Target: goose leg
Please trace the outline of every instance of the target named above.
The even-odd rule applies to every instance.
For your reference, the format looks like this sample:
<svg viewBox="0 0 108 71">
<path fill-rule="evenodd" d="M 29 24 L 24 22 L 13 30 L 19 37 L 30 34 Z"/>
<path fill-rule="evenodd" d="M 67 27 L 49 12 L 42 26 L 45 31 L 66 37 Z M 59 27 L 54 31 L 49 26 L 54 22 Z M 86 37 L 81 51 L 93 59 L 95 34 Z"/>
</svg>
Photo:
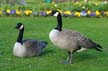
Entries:
<svg viewBox="0 0 108 71">
<path fill-rule="evenodd" d="M 72 52 L 70 51 L 68 51 L 68 55 L 67 60 L 62 63 L 64 64 L 71 64 L 72 62 Z"/>
<path fill-rule="evenodd" d="M 79 50 L 81 49 L 80 45 L 78 48 L 73 51 L 68 51 L 68 55 L 67 60 L 62 63 L 66 64 L 71 64 L 72 62 L 72 58 L 74 53 Z"/>
<path fill-rule="evenodd" d="M 70 51 L 68 51 L 68 56 L 67 60 L 69 63 L 70 65 L 72 62 L 72 56 L 74 54 Z"/>
</svg>

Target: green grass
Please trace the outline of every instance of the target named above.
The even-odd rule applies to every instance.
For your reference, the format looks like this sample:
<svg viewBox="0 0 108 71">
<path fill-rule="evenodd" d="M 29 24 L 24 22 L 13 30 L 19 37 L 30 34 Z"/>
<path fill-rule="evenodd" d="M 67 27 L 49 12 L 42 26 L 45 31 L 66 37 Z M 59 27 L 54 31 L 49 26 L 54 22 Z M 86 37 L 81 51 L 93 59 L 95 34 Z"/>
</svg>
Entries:
<svg viewBox="0 0 108 71">
<path fill-rule="evenodd" d="M 76 30 L 80 32 L 91 39 L 92 39 L 103 46 L 103 52 L 101 53 L 94 50 L 88 50 L 83 52 L 77 53 L 75 53 L 74 58 L 74 64 L 65 65 L 60 63 L 61 61 L 67 57 L 67 52 L 64 50 L 62 50 L 53 45 L 50 41 L 48 35 L 50 31 L 56 24 L 56 18 L 54 17 L 34 17 L 36 18 L 29 17 L 31 18 L 25 17 L 21 18 L 11 17 L 0 17 L 0 71 L 107 71 L 108 61 L 108 22 L 107 18 L 63 18 L 63 27 L 66 28 Z M 18 30 L 14 29 L 15 25 L 19 22 L 20 22 L 24 23 L 25 27 L 24 39 L 25 38 L 30 38 L 48 41 L 49 44 L 48 45 L 43 55 L 39 57 L 25 58 L 20 58 L 13 56 L 12 51 L 13 46 L 16 40 L 16 38 L 18 34 Z"/>
</svg>

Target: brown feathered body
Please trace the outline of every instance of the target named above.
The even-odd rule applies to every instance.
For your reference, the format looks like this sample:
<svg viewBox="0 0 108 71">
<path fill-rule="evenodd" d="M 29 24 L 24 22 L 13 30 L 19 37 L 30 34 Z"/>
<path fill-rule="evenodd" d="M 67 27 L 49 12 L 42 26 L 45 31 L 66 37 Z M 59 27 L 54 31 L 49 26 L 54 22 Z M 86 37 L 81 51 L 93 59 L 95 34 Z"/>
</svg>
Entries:
<svg viewBox="0 0 108 71">
<path fill-rule="evenodd" d="M 69 30 L 65 30 L 59 31 L 55 29 L 53 29 L 50 33 L 49 35 L 50 39 L 54 45 L 55 45 L 60 48 L 65 49 L 68 51 L 73 51 L 79 48 L 79 47 L 90 48 L 96 48 L 97 50 L 98 44 L 87 38 L 78 32 L 77 31 Z"/>
</svg>

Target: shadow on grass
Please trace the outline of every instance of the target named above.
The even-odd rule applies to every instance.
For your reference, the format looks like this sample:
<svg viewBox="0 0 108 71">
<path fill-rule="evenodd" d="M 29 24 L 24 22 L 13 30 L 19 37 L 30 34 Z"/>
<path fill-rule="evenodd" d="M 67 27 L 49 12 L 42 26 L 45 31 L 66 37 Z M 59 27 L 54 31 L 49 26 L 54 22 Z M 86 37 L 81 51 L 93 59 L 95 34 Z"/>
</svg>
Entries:
<svg viewBox="0 0 108 71">
<path fill-rule="evenodd" d="M 100 58 L 101 58 L 101 57 L 104 53 L 97 52 L 89 53 L 83 52 L 81 53 L 82 52 L 74 54 L 73 59 L 73 63 L 78 63 L 87 61 L 96 60 Z"/>
<path fill-rule="evenodd" d="M 0 51 L 0 56 L 1 56 L 5 53 L 3 51 Z"/>
<path fill-rule="evenodd" d="M 49 49 L 48 49 L 44 51 L 41 56 L 53 53 L 56 53 L 56 51 Z"/>
</svg>

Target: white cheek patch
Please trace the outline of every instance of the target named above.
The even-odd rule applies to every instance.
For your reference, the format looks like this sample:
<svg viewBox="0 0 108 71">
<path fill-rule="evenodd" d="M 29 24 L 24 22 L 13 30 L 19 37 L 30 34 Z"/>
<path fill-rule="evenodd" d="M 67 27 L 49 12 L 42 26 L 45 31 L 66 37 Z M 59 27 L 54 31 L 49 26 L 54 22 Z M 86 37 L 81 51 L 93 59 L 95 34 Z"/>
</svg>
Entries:
<svg viewBox="0 0 108 71">
<path fill-rule="evenodd" d="M 18 29 L 22 29 L 24 26 L 22 24 L 21 27 Z"/>
<path fill-rule="evenodd" d="M 58 16 L 59 12 L 57 12 L 53 15 L 55 16 Z"/>
</svg>

